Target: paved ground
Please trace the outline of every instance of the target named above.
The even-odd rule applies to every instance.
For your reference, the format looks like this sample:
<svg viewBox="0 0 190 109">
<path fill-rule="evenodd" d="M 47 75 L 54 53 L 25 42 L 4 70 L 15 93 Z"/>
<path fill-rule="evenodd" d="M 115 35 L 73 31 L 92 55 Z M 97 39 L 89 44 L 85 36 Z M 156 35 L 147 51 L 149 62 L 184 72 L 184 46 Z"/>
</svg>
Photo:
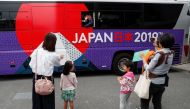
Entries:
<svg viewBox="0 0 190 109">
<path fill-rule="evenodd" d="M 104 71 L 106 72 L 87 72 L 83 74 L 78 74 L 79 87 L 77 91 L 77 98 L 75 102 L 75 109 L 118 109 L 119 105 L 119 85 L 116 80 L 117 76 L 113 74 L 110 72 Z M 26 75 L 28 76 L 10 76 L 6 77 L 4 76 L 0 76 L 0 109 L 31 109 L 32 105 L 31 104 L 31 90 L 32 82 L 31 75 Z M 190 74 L 186 71 L 178 70 L 174 70 L 169 74 L 170 78 L 170 81 L 169 86 L 163 96 L 163 109 L 190 109 L 190 94 L 189 96 L 190 88 Z M 55 78 L 56 88 L 56 109 L 63 109 L 63 102 L 60 98 L 59 82 L 59 78 L 57 77 Z M 130 97 L 130 103 L 131 109 L 135 109 L 135 107 L 139 105 L 139 100 L 137 96 L 133 93 Z M 150 109 L 153 109 L 151 104 Z"/>
<path fill-rule="evenodd" d="M 175 69 L 177 69 L 184 70 L 190 72 L 190 63 L 185 64 L 177 65 L 171 66 Z"/>
</svg>

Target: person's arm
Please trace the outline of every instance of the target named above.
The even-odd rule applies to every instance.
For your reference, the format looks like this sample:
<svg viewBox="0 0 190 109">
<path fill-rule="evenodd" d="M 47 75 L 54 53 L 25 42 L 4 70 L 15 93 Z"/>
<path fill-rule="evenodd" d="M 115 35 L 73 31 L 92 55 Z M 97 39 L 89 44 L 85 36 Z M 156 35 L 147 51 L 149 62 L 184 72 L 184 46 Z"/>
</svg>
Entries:
<svg viewBox="0 0 190 109">
<path fill-rule="evenodd" d="M 118 77 L 118 82 L 122 85 L 124 85 L 126 80 L 126 78 L 124 77 Z"/>
<path fill-rule="evenodd" d="M 60 79 L 60 89 L 62 90 L 63 78 L 63 74 L 61 74 Z"/>
<path fill-rule="evenodd" d="M 58 54 L 54 55 L 53 62 L 55 66 L 61 66 L 60 62 L 61 60 L 62 58 L 63 60 L 63 55 L 56 55 Z"/>
<path fill-rule="evenodd" d="M 93 20 L 89 20 L 87 24 L 85 24 L 85 27 L 93 26 Z"/>
<path fill-rule="evenodd" d="M 36 73 L 35 69 L 36 70 L 37 56 L 37 49 L 35 49 L 31 55 L 30 58 L 31 56 L 31 60 L 29 64 L 29 65 L 34 73 L 35 71 Z"/>
<path fill-rule="evenodd" d="M 145 70 L 150 71 L 151 72 L 155 67 L 158 62 L 158 60 L 160 56 L 159 52 L 158 54 L 157 52 L 156 54 L 153 58 L 153 60 L 152 58 L 149 64 L 148 64 L 146 60 L 143 58 L 142 57 L 143 61 L 143 62 Z"/>
<path fill-rule="evenodd" d="M 73 80 L 75 88 L 77 88 L 78 81 L 77 80 L 76 74 L 74 72 L 74 79 Z"/>
</svg>

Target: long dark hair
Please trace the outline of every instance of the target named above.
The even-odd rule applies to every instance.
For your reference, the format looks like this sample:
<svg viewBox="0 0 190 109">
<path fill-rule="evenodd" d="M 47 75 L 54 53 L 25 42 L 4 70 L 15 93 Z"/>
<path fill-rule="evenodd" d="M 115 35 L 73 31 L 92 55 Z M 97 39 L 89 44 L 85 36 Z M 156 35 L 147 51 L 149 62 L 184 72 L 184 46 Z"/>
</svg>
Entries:
<svg viewBox="0 0 190 109">
<path fill-rule="evenodd" d="M 66 61 L 65 66 L 64 64 L 64 69 L 63 74 L 65 75 L 69 75 L 69 74 L 72 69 L 73 67 L 74 69 L 74 65 L 72 61 Z"/>
<path fill-rule="evenodd" d="M 55 46 L 57 38 L 56 37 L 53 33 L 48 33 L 45 37 L 42 47 L 46 50 L 51 51 L 49 52 L 54 52 L 55 50 Z"/>
</svg>

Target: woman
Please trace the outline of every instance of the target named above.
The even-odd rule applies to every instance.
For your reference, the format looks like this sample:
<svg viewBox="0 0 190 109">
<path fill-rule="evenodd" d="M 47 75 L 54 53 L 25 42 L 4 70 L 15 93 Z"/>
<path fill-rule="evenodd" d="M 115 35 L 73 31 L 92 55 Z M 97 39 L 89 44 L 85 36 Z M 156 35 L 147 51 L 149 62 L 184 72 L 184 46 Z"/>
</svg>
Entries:
<svg viewBox="0 0 190 109">
<path fill-rule="evenodd" d="M 56 37 L 53 33 L 48 33 L 45 38 L 43 43 L 42 48 L 36 49 L 34 51 L 32 55 L 31 56 L 31 60 L 30 64 L 29 64 L 32 69 L 33 73 L 34 73 L 33 80 L 33 84 L 32 101 L 32 109 L 55 109 L 55 94 L 54 90 L 50 95 L 45 95 L 45 96 L 37 94 L 35 91 L 35 80 L 39 79 L 43 76 L 47 77 L 50 80 L 54 83 L 53 72 L 54 66 L 58 66 L 60 65 L 60 61 L 63 57 L 64 56 L 59 56 L 55 53 Z"/>
<path fill-rule="evenodd" d="M 156 43 L 157 43 L 160 49 L 161 50 L 157 50 L 154 57 L 151 60 L 149 64 L 147 62 L 143 53 L 141 56 L 142 57 L 145 70 L 149 72 L 149 74 L 148 76 L 151 80 L 151 82 L 149 90 L 149 99 L 141 99 L 141 109 L 149 109 L 149 103 L 152 97 L 153 106 L 154 104 L 154 109 L 161 109 L 161 104 L 162 96 L 165 90 L 165 86 L 167 86 L 168 79 L 168 75 L 167 75 L 170 68 L 172 64 L 173 58 L 173 54 L 171 50 L 170 49 L 174 43 L 175 42 L 173 36 L 167 33 L 164 34 L 158 38 Z"/>
</svg>

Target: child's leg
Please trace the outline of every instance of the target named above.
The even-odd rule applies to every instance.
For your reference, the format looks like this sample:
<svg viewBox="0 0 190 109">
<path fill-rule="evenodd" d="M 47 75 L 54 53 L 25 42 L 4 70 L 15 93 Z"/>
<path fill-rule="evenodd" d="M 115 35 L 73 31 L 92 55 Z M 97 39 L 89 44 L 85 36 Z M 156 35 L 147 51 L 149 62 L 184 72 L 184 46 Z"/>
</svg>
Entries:
<svg viewBox="0 0 190 109">
<path fill-rule="evenodd" d="M 67 109 L 68 101 L 64 101 L 64 109 Z"/>
<path fill-rule="evenodd" d="M 70 107 L 70 109 L 74 109 L 74 102 L 73 101 L 69 101 Z"/>
<path fill-rule="evenodd" d="M 126 105 L 128 105 L 127 101 L 128 103 L 128 99 L 130 95 L 131 94 L 120 94 L 120 109 L 125 109 L 130 108 Z"/>
</svg>

